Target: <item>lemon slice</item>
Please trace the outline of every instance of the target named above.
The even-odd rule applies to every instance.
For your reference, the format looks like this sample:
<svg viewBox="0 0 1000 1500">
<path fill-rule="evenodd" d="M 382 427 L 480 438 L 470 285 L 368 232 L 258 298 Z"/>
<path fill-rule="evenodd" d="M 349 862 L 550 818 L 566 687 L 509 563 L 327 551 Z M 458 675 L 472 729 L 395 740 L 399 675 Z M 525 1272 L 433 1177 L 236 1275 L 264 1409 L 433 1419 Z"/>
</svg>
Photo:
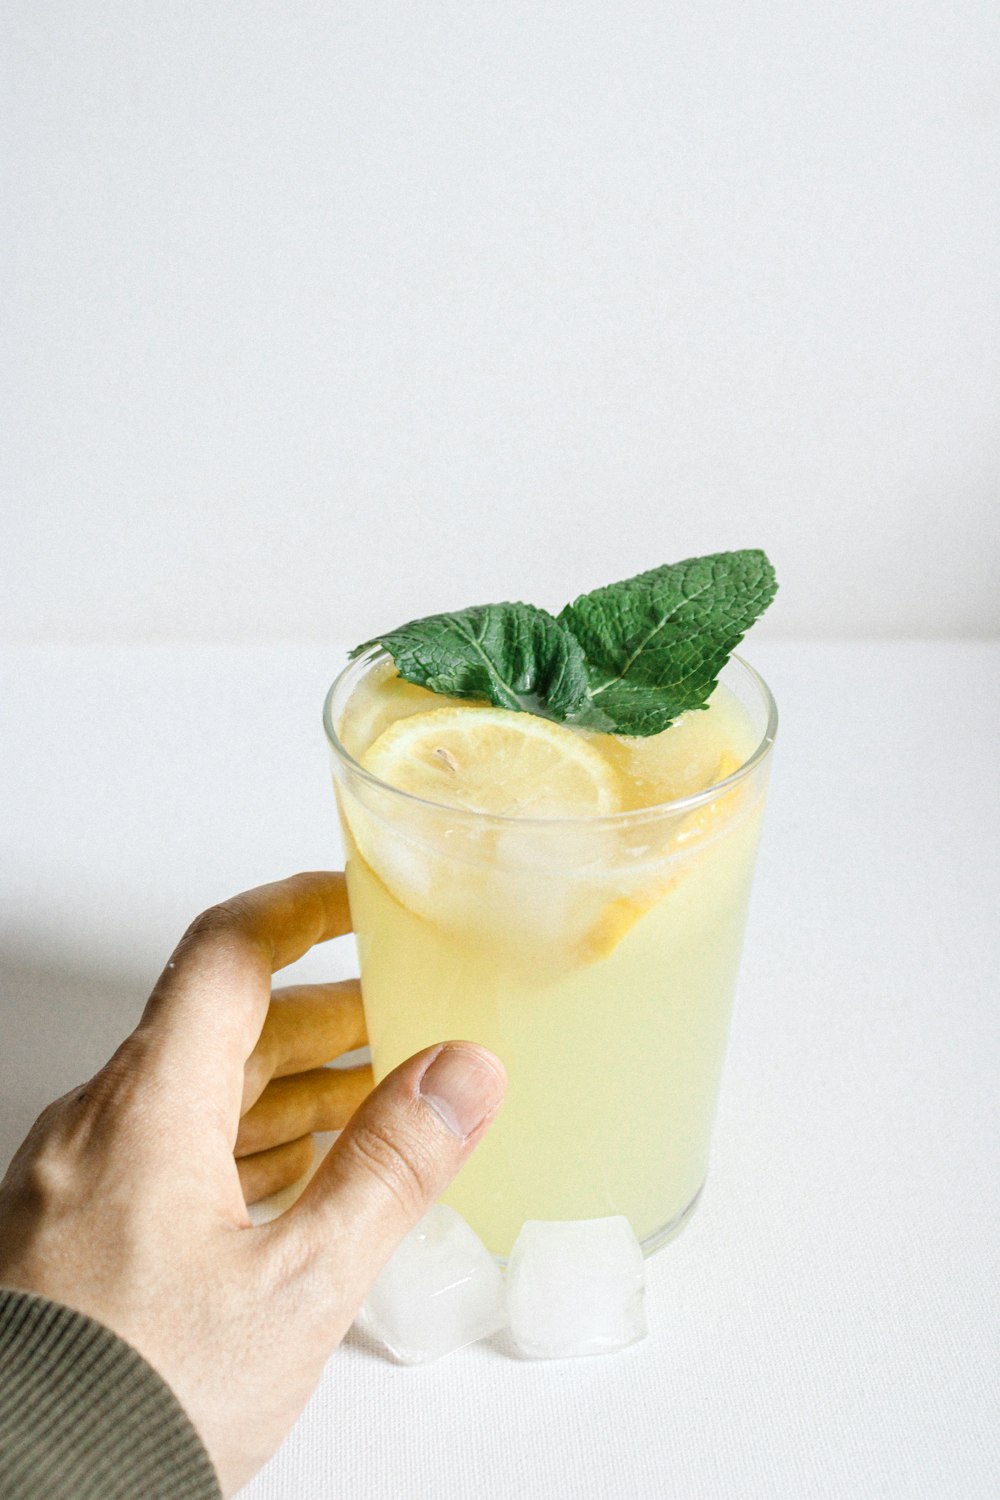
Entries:
<svg viewBox="0 0 1000 1500">
<path fill-rule="evenodd" d="M 378 737 L 361 759 L 365 769 L 386 783 L 425 800 L 468 811 L 519 818 L 577 818 L 614 813 L 621 807 L 622 791 L 618 774 L 601 753 L 570 729 L 533 715 L 486 707 L 461 706 L 416 713 L 395 722 Z"/>
<path fill-rule="evenodd" d="M 574 870 L 594 858 L 594 836 L 588 820 L 620 810 L 624 795 L 617 773 L 596 747 L 571 730 L 535 716 L 481 705 L 460 704 L 413 714 L 386 727 L 360 759 L 378 783 L 343 789 L 342 804 L 355 855 L 402 908 L 438 929 L 450 941 L 491 945 L 506 961 L 537 974 L 545 964 L 554 972 L 570 963 L 581 934 L 600 911 L 600 897 L 576 910 Z M 482 816 L 448 816 L 447 808 Z"/>
<path fill-rule="evenodd" d="M 683 818 L 671 833 L 660 873 L 634 894 L 620 896 L 609 902 L 587 935 L 583 947 L 583 955 L 588 962 L 600 961 L 608 957 L 639 920 L 661 902 L 677 885 L 692 866 L 688 859 L 680 866 L 672 856 L 709 842 L 731 821 L 743 796 L 743 787 L 736 786 L 701 806 Z M 726 751 L 717 762 L 711 782 L 721 782 L 736 771 L 742 763 L 739 756 Z"/>
</svg>

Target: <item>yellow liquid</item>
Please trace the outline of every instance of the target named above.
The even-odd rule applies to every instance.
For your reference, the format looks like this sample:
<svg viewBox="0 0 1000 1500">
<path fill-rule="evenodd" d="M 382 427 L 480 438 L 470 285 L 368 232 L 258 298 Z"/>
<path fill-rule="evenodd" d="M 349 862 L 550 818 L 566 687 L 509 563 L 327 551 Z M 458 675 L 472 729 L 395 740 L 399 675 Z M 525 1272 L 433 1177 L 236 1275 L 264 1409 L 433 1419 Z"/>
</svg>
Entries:
<svg viewBox="0 0 1000 1500">
<path fill-rule="evenodd" d="M 346 780 L 338 788 L 347 846 L 347 876 L 376 1079 L 415 1052 L 439 1041 L 464 1038 L 483 1044 L 503 1059 L 510 1083 L 502 1111 L 444 1198 L 464 1216 L 494 1253 L 506 1257 L 524 1219 L 586 1218 L 625 1213 L 640 1241 L 658 1242 L 692 1205 L 704 1181 L 763 799 L 763 772 L 756 772 L 688 814 L 650 817 L 626 833 L 535 826 L 515 835 L 466 834 L 444 815 L 420 811 L 409 821 Z M 735 697 L 720 687 L 707 711 L 689 715 L 663 734 L 641 742 L 591 736 L 623 777 L 626 805 L 635 808 L 703 789 L 744 762 L 759 737 Z M 340 727 L 341 738 L 356 758 L 393 719 L 448 702 L 383 674 L 362 685 L 348 703 Z"/>
</svg>

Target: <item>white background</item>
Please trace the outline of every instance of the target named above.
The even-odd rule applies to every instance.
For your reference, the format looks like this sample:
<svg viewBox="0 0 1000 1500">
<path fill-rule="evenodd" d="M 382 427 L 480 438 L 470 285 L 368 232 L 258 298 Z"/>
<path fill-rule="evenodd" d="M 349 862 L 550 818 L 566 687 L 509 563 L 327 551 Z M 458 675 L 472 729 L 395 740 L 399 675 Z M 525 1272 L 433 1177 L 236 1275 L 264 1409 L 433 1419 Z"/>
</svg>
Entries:
<svg viewBox="0 0 1000 1500">
<path fill-rule="evenodd" d="M 739 545 L 765 545 L 777 564 L 784 591 L 762 634 L 992 633 L 1000 622 L 1000 569 L 985 530 L 999 491 L 1000 11 L 993 0 L 708 0 L 700 4 L 341 0 L 6 0 L 2 7 L 5 353 L 1 634 L 12 639 L 361 639 L 419 613 L 519 595 L 556 609 L 575 593 L 663 561 Z"/>
</svg>

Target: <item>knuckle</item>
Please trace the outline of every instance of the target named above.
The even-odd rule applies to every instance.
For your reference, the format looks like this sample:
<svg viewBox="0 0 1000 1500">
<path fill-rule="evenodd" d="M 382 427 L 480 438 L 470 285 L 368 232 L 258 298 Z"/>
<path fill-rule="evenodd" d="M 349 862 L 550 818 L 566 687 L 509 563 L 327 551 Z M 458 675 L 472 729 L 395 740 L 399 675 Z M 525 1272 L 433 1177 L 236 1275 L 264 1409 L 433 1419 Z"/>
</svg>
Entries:
<svg viewBox="0 0 1000 1500">
<path fill-rule="evenodd" d="M 390 1131 L 375 1121 L 358 1123 L 348 1134 L 347 1143 L 352 1159 L 394 1197 L 407 1214 L 419 1213 L 432 1194 L 433 1176 L 430 1164 L 412 1142 L 400 1143 Z"/>
<path fill-rule="evenodd" d="M 227 962 L 245 950 L 248 938 L 253 934 L 253 913 L 250 903 L 241 895 L 204 909 L 188 926 L 175 949 L 171 966 L 181 957 L 197 957 L 201 960 Z"/>
<path fill-rule="evenodd" d="M 210 906 L 197 915 L 186 930 L 182 941 L 186 942 L 230 932 L 243 926 L 248 916 L 247 904 L 240 895 Z"/>
<path fill-rule="evenodd" d="M 78 1099 L 85 1096 L 82 1087 L 45 1107 L 13 1159 L 5 1182 L 15 1191 L 18 1201 L 42 1213 L 55 1211 L 78 1197 L 80 1188 L 80 1151 L 71 1117 Z"/>
<path fill-rule="evenodd" d="M 72 1198 L 78 1174 L 78 1164 L 71 1156 L 51 1141 L 47 1141 L 29 1155 L 22 1165 L 20 1184 L 25 1198 L 43 1211 L 50 1210 Z"/>
</svg>

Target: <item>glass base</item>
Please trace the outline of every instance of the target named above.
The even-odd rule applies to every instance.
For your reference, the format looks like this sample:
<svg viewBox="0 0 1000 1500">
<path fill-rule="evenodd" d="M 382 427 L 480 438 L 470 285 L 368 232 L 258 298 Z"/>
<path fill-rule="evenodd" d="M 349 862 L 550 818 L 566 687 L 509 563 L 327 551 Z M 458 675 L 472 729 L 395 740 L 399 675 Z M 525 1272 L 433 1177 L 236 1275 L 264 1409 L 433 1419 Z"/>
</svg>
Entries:
<svg viewBox="0 0 1000 1500">
<path fill-rule="evenodd" d="M 679 1235 L 696 1209 L 704 1189 L 704 1179 L 697 1192 L 685 1208 L 669 1222 L 652 1233 L 639 1242 L 643 1257 L 647 1258 Z M 500 1269 L 507 1270 L 508 1257 L 494 1254 L 493 1258 Z"/>
<path fill-rule="evenodd" d="M 648 1257 L 674 1239 L 683 1229 L 694 1212 L 703 1193 L 705 1184 L 704 1179 L 697 1192 L 685 1208 L 669 1222 L 639 1242 L 644 1257 Z"/>
</svg>

